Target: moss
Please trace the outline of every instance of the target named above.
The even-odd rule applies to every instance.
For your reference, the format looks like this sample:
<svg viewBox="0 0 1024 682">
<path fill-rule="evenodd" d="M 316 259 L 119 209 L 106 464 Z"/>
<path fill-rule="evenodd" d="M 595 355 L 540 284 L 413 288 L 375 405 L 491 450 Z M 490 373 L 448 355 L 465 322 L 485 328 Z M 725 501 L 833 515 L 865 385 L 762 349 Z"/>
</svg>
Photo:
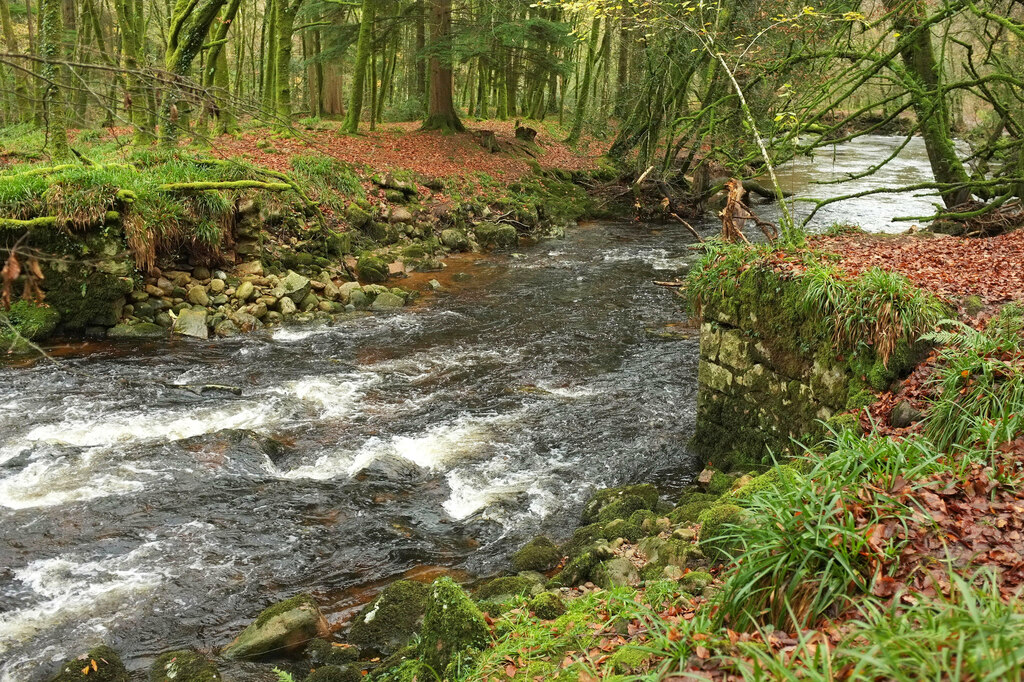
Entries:
<svg viewBox="0 0 1024 682">
<path fill-rule="evenodd" d="M 588 551 L 580 554 L 568 563 L 559 574 L 548 583 L 548 587 L 570 587 L 591 580 L 594 572 L 600 562 L 594 551 Z"/>
<path fill-rule="evenodd" d="M 730 490 L 735 479 L 732 476 L 716 471 L 713 475 L 711 480 L 707 487 L 707 493 L 716 497 L 722 495 Z"/>
<path fill-rule="evenodd" d="M 496 578 L 486 582 L 473 593 L 478 600 L 492 600 L 496 598 L 523 595 L 529 594 L 536 583 L 528 578 L 519 576 L 508 576 Z"/>
<path fill-rule="evenodd" d="M 609 539 L 623 538 L 631 542 L 635 542 L 645 535 L 641 526 L 624 519 L 613 519 L 604 526 L 603 536 Z"/>
<path fill-rule="evenodd" d="M 746 501 L 765 491 L 775 490 L 792 485 L 802 477 L 793 465 L 778 465 L 767 472 L 754 478 L 749 482 L 736 490 L 732 491 L 727 495 L 727 499 L 738 501 Z"/>
<path fill-rule="evenodd" d="M 7 314 L 8 320 L 20 336 L 28 340 L 38 340 L 49 336 L 56 328 L 60 320 L 60 313 L 55 309 L 47 305 L 38 305 L 22 299 L 12 304 Z"/>
<path fill-rule="evenodd" d="M 62 665 L 59 673 L 52 678 L 49 682 L 129 682 L 129 674 L 117 653 L 107 646 L 101 645 L 90 650 L 82 656 L 77 656 L 68 660 Z"/>
<path fill-rule="evenodd" d="M 617 519 L 627 519 L 635 512 L 639 510 L 650 509 L 650 507 L 644 499 L 635 495 L 626 495 L 611 502 L 602 509 L 598 516 L 598 521 L 607 522 Z"/>
<path fill-rule="evenodd" d="M 166 653 L 157 658 L 150 669 L 149 682 L 218 682 L 221 677 L 214 663 L 201 654 L 193 651 L 183 650 Z"/>
<path fill-rule="evenodd" d="M 357 229 L 362 229 L 370 222 L 372 217 L 370 213 L 356 203 L 350 203 L 346 210 L 346 219 L 351 226 Z"/>
<path fill-rule="evenodd" d="M 624 674 L 638 670 L 644 667 L 651 659 L 653 655 L 651 652 L 636 646 L 626 645 L 621 647 L 612 654 L 608 661 L 608 665 L 615 673 Z"/>
<path fill-rule="evenodd" d="M 709 556 L 715 558 L 726 558 L 733 542 L 728 536 L 728 527 L 739 523 L 743 517 L 743 511 L 739 506 L 732 504 L 718 504 L 705 510 L 697 519 L 701 526 L 699 537 L 701 549 Z"/>
<path fill-rule="evenodd" d="M 971 295 L 966 297 L 963 303 L 965 311 L 968 316 L 975 316 L 985 309 L 985 301 L 979 296 L 975 295 Z"/>
<path fill-rule="evenodd" d="M 713 583 L 713 576 L 709 573 L 705 571 L 692 571 L 682 576 L 678 581 L 681 588 L 687 592 L 696 593 L 702 591 L 707 587 Z"/>
<path fill-rule="evenodd" d="M 827 420 L 825 424 L 828 429 L 837 433 L 847 430 L 853 431 L 859 435 L 862 431 L 859 414 L 851 412 L 844 412 L 835 415 Z"/>
<path fill-rule="evenodd" d="M 354 620 L 347 640 L 361 649 L 383 656 L 387 656 L 398 650 L 408 642 L 417 630 L 425 612 L 429 591 L 429 586 L 413 581 L 402 580 L 393 583 L 384 589 L 377 598 L 361 610 Z"/>
<path fill-rule="evenodd" d="M 656 487 L 650 484 L 639 484 L 603 489 L 595 492 L 588 501 L 584 508 L 582 515 L 582 524 L 589 524 L 599 520 L 601 513 L 606 507 L 627 496 L 639 497 L 643 502 L 642 506 L 637 507 L 629 512 L 626 517 L 637 509 L 655 509 L 658 501 L 658 492 Z"/>
<path fill-rule="evenodd" d="M 555 567 L 561 559 L 562 555 L 558 548 L 548 537 L 538 536 L 513 555 L 512 562 L 515 571 L 534 571 L 545 572 Z"/>
<path fill-rule="evenodd" d="M 360 670 L 353 666 L 345 666 L 327 665 L 315 669 L 310 675 L 305 678 L 305 682 L 360 682 L 363 676 Z"/>
<path fill-rule="evenodd" d="M 469 649 L 481 649 L 489 643 L 489 629 L 480 611 L 460 586 L 448 577 L 441 577 L 431 585 L 419 644 L 417 650 L 422 660 L 436 671 L 444 670 L 455 656 Z"/>
<path fill-rule="evenodd" d="M 343 665 L 354 662 L 359 658 L 359 649 L 355 646 L 337 643 L 318 638 L 313 640 L 307 647 L 306 653 L 314 667 L 326 665 Z"/>
<path fill-rule="evenodd" d="M 386 281 L 388 274 L 388 267 L 386 263 L 380 259 L 369 255 L 364 255 L 358 259 L 356 268 L 359 279 L 366 282 L 373 283 L 377 283 Z"/>
<path fill-rule="evenodd" d="M 694 497 L 676 507 L 673 511 L 669 513 L 669 519 L 675 524 L 684 524 L 688 525 L 696 523 L 699 516 L 704 510 L 714 505 L 719 496 L 707 495 L 702 495 L 698 498 Z"/>
<path fill-rule="evenodd" d="M 42 266 L 46 280 L 46 300 L 60 315 L 61 325 L 66 329 L 76 330 L 91 325 L 113 326 L 118 321 L 124 302 L 124 296 L 132 290 L 134 282 L 128 277 L 91 269 L 83 265 L 54 263 Z M 125 262 L 126 272 L 132 268 Z"/>
<path fill-rule="evenodd" d="M 563 545 L 561 549 L 562 554 L 572 558 L 582 551 L 588 548 L 597 540 L 603 538 L 604 524 L 600 523 L 594 523 L 579 527 L 573 532 L 572 538 Z"/>
<path fill-rule="evenodd" d="M 653 511 L 646 509 L 640 509 L 631 514 L 628 520 L 630 524 L 638 525 L 644 533 L 657 533 L 655 527 L 658 516 Z"/>
<path fill-rule="evenodd" d="M 862 408 L 871 405 L 877 401 L 877 397 L 869 388 L 860 387 L 859 389 L 851 393 L 846 403 L 845 407 L 849 410 Z"/>
<path fill-rule="evenodd" d="M 528 606 L 529 610 L 535 614 L 537 618 L 544 620 L 552 620 L 560 616 L 566 612 L 566 607 L 563 601 L 555 594 L 551 592 L 543 592 L 529 601 Z"/>
</svg>

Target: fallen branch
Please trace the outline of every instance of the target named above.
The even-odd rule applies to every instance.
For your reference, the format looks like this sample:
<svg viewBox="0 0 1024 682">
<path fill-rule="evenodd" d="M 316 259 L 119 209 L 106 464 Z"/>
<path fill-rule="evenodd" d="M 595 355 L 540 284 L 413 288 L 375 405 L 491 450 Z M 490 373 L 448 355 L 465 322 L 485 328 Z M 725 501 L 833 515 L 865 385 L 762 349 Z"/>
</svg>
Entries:
<svg viewBox="0 0 1024 682">
<path fill-rule="evenodd" d="M 22 229 L 28 229 L 40 227 L 52 227 L 56 226 L 57 218 L 54 216 L 42 216 L 25 220 L 9 218 L 0 218 L 0 229 L 9 229 L 13 230 Z"/>
<path fill-rule="evenodd" d="M 191 191 L 224 190 L 255 188 L 271 191 L 285 191 L 293 189 L 292 185 L 285 183 L 278 183 L 253 180 L 236 180 L 234 181 L 209 181 L 166 183 L 156 187 L 162 191 Z"/>
<path fill-rule="evenodd" d="M 695 237 L 699 242 L 703 243 L 704 241 L 698 232 L 688 223 L 680 217 L 675 213 L 670 213 L 670 215 L 687 228 Z"/>
<path fill-rule="evenodd" d="M 654 284 L 659 286 L 676 288 L 684 286 L 685 282 L 680 281 L 676 280 L 677 281 L 654 281 Z"/>
</svg>

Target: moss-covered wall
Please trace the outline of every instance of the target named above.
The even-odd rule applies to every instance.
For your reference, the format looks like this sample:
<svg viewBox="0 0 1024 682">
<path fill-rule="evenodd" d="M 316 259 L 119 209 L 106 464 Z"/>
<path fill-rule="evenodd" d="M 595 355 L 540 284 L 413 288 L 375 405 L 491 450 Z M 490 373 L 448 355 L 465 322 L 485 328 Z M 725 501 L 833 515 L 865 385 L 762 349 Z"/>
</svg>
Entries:
<svg viewBox="0 0 1024 682">
<path fill-rule="evenodd" d="M 697 424 L 693 445 L 700 454 L 723 470 L 771 463 L 770 453 L 778 456 L 792 449 L 792 439 L 824 432 L 820 422 L 847 408 L 852 388 L 862 388 L 845 362 L 833 353 L 821 331 L 822 325 L 802 312 L 800 287 L 792 280 L 784 280 L 771 271 L 750 272 L 704 304 L 701 330 Z"/>
</svg>

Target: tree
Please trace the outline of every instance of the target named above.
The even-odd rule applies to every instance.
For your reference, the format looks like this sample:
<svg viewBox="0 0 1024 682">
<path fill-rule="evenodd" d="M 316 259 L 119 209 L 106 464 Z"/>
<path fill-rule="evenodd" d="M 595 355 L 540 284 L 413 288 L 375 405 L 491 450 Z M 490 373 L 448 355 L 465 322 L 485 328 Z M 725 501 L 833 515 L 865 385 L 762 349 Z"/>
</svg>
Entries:
<svg viewBox="0 0 1024 682">
<path fill-rule="evenodd" d="M 601 16 L 597 15 L 593 18 L 589 39 L 583 78 L 580 84 L 572 126 L 566 142 L 573 145 L 578 142 L 582 131 L 584 119 L 589 98 L 593 71 L 596 57 L 598 40 L 601 24 Z"/>
<path fill-rule="evenodd" d="M 71 157 L 66 128 L 66 104 L 61 96 L 62 69 L 60 63 L 63 56 L 62 42 L 64 26 L 63 21 L 63 10 L 61 0 L 43 0 L 40 6 L 40 55 L 44 61 L 41 71 L 43 95 L 43 110 L 52 146 L 52 154 L 56 160 L 63 160 Z"/>
<path fill-rule="evenodd" d="M 452 39 L 451 24 L 452 0 L 430 0 L 430 59 L 429 63 L 430 83 L 428 114 L 423 126 L 423 130 L 440 130 L 444 132 L 462 132 L 466 129 L 459 118 L 454 106 L 453 95 L 452 48 L 451 43 Z"/>
<path fill-rule="evenodd" d="M 376 0 L 362 0 L 360 22 L 351 90 L 349 108 L 342 126 L 342 132 L 357 133 L 362 111 L 366 73 L 372 50 L 373 25 L 376 6 Z"/>
<path fill-rule="evenodd" d="M 127 88 L 125 105 L 134 130 L 134 142 L 139 145 L 152 143 L 154 137 L 149 125 L 149 119 L 146 112 L 146 95 L 145 86 L 139 71 L 145 59 L 145 22 L 143 0 L 116 0 L 114 5 L 121 36 L 121 60 L 124 68 Z"/>
</svg>

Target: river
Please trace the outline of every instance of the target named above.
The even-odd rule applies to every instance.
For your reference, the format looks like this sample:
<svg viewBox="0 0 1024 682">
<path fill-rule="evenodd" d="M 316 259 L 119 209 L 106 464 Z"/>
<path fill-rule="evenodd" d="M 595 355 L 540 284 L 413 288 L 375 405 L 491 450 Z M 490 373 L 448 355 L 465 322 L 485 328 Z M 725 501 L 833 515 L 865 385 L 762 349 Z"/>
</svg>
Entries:
<svg viewBox="0 0 1024 682">
<path fill-rule="evenodd" d="M 644 480 L 670 491 L 687 482 L 702 462 L 686 445 L 694 426 L 698 337 L 686 324 L 673 290 L 651 283 L 674 276 L 693 258 L 692 237 L 681 226 L 598 223 L 571 230 L 566 238 L 523 248 L 520 254 L 459 256 L 440 278 L 445 290 L 400 313 L 353 319 L 329 327 L 291 328 L 229 340 L 95 345 L 53 362 L 3 368 L 0 392 L 0 681 L 42 680 L 66 656 L 103 641 L 122 653 L 131 668 L 142 671 L 156 654 L 174 648 L 213 648 L 227 643 L 262 607 L 300 591 L 312 591 L 331 621 L 342 622 L 381 586 L 404 575 L 426 579 L 445 572 L 469 579 L 501 571 L 510 553 L 540 532 L 561 540 L 573 529 L 586 496 L 597 487 Z M 879 137 L 780 170 L 782 181 L 805 195 L 817 190 L 807 182 L 843 172 L 897 144 Z M 879 197 L 846 211 L 842 218 L 886 231 L 894 208 L 908 209 L 905 198 Z M 198 393 L 173 384 L 238 386 L 242 394 L 219 391 Z"/>
</svg>

